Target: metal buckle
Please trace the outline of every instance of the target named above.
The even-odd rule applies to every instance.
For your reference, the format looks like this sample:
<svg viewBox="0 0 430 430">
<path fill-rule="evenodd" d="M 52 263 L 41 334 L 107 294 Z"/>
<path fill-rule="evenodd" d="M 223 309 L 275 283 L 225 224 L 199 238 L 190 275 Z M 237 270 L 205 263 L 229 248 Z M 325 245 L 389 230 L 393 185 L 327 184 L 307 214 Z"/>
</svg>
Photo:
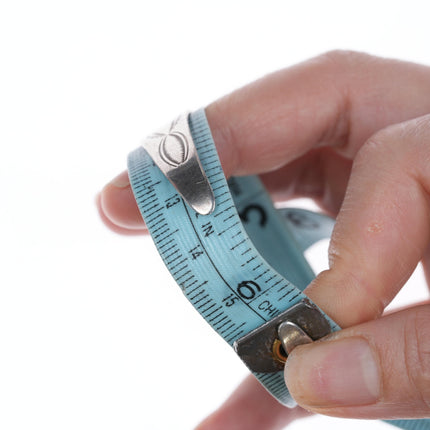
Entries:
<svg viewBox="0 0 430 430">
<path fill-rule="evenodd" d="M 201 215 L 207 215 L 213 212 L 215 208 L 215 199 L 213 191 L 199 159 L 189 127 L 188 120 L 189 113 L 185 113 L 168 125 L 164 127 L 158 132 L 151 135 L 144 139 L 142 145 L 151 157 L 154 162 L 175 188 L 189 206 Z"/>
<path fill-rule="evenodd" d="M 325 336 L 331 332 L 330 325 L 328 321 L 319 308 L 308 300 L 304 299 L 286 311 L 236 341 L 233 346 L 236 352 L 251 371 L 269 373 L 283 370 L 287 357 L 296 346 L 312 342 Z"/>
</svg>

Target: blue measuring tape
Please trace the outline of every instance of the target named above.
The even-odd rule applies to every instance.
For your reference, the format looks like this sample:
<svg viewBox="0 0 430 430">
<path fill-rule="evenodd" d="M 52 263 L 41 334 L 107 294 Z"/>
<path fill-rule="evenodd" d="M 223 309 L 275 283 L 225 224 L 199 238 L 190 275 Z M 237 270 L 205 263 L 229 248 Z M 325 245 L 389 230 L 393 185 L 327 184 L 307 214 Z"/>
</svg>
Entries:
<svg viewBox="0 0 430 430">
<path fill-rule="evenodd" d="M 159 167 L 160 163 L 152 149 L 140 147 L 128 156 L 129 177 L 134 195 L 147 227 L 165 264 L 187 298 L 208 323 L 233 347 L 254 375 L 279 402 L 290 407 L 295 405 L 285 385 L 283 370 L 289 347 L 319 338 L 340 328 L 303 294 L 303 289 L 314 279 L 314 274 L 304 256 L 304 251 L 318 240 L 330 236 L 333 222 L 330 218 L 299 209 L 275 209 L 270 198 L 257 177 L 235 177 L 226 182 L 204 110 L 200 109 L 186 117 L 201 167 L 213 193 L 213 202 L 206 202 L 205 216 L 195 210 L 194 203 L 188 204 L 192 198 L 193 184 L 181 184 L 180 194 L 173 184 L 178 179 L 174 177 L 176 167 L 186 164 L 190 150 L 184 133 L 175 131 L 175 122 L 163 133 L 156 133 L 158 153 L 163 163 L 172 167 L 167 176 Z M 389 421 L 405 429 L 430 429 L 430 420 Z M 170 144 L 178 147 L 172 152 L 166 148 L 168 137 Z M 201 179 L 194 181 L 205 188 Z"/>
</svg>

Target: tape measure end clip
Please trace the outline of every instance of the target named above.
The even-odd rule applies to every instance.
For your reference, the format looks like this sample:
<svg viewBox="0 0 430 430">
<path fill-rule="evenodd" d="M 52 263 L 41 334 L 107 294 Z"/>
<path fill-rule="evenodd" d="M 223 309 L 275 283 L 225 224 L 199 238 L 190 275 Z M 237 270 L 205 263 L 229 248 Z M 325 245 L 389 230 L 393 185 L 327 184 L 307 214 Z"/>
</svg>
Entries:
<svg viewBox="0 0 430 430">
<path fill-rule="evenodd" d="M 215 210 L 215 198 L 211 185 L 201 164 L 189 125 L 189 114 L 188 112 L 181 115 L 169 124 L 162 128 L 157 132 L 147 137 L 141 144 L 157 166 L 185 201 L 193 210 L 202 215 L 209 215 Z"/>
<path fill-rule="evenodd" d="M 251 371 L 268 373 L 282 371 L 288 355 L 296 346 L 312 342 L 325 336 L 331 332 L 330 325 L 328 321 L 318 307 L 306 299 L 304 299 L 276 317 L 262 325 L 236 341 L 233 346 L 236 352 Z"/>
</svg>

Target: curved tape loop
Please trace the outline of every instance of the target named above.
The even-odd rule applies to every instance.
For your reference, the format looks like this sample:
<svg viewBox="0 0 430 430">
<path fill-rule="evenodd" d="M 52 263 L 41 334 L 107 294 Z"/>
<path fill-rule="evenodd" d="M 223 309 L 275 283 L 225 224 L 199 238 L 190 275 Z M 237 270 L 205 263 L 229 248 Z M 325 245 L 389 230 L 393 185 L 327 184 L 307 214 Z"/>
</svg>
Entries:
<svg viewBox="0 0 430 430">
<path fill-rule="evenodd" d="M 335 220 L 326 215 L 299 208 L 282 208 L 278 210 L 284 219 L 294 238 L 298 244 L 302 252 L 305 252 L 310 246 L 323 239 L 330 238 L 334 227 Z"/>
</svg>

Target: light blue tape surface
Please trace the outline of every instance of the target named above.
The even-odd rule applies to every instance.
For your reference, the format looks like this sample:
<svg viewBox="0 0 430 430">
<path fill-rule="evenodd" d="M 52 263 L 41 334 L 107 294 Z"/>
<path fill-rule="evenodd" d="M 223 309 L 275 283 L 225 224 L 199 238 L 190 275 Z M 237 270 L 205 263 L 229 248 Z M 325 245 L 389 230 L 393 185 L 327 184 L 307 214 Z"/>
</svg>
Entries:
<svg viewBox="0 0 430 430">
<path fill-rule="evenodd" d="M 191 210 L 142 147 L 129 154 L 128 166 L 131 185 L 141 213 L 164 262 L 187 298 L 212 327 L 230 344 L 305 298 L 301 291 L 307 286 L 314 276 L 301 251 L 316 240 L 321 231 L 331 230 L 327 222 L 312 235 L 303 231 L 303 225 L 297 225 L 298 232 L 291 229 L 294 219 L 284 219 L 285 215 L 275 210 L 271 201 L 257 177 L 234 178 L 229 181 L 229 187 L 223 173 L 204 111 L 200 109 L 189 116 L 190 130 L 202 164 L 215 194 L 216 206 L 213 214 L 202 216 Z M 267 390 L 282 403 L 287 404 L 291 401 L 282 372 L 271 373 L 254 373 Z M 426 420 L 415 421 L 422 427 L 403 427 L 417 430 L 427 428 Z M 333 331 L 340 328 L 327 317 Z"/>
</svg>

